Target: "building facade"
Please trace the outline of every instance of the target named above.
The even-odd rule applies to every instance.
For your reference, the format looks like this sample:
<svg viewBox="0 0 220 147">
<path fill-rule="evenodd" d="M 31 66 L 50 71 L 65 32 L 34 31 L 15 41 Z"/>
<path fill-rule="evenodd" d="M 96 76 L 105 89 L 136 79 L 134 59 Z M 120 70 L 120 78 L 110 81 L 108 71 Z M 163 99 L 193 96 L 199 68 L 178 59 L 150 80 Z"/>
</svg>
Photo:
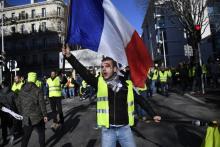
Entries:
<svg viewBox="0 0 220 147">
<path fill-rule="evenodd" d="M 214 2 L 209 4 L 208 11 L 209 15 L 210 25 L 212 35 L 213 47 L 214 58 L 220 58 L 220 0 L 215 0 Z"/>
<path fill-rule="evenodd" d="M 15 6 L 4 7 L 3 12 L 3 22 L 4 40 L 4 44 L 6 55 L 6 60 L 16 60 L 18 64 L 17 64 L 21 74 L 25 74 L 30 71 L 38 72 L 39 76 L 41 76 L 49 74 L 51 70 L 59 69 L 59 53 L 65 38 L 67 17 L 66 14 L 67 7 L 63 0 L 48 0 L 40 2 L 35 2 L 32 0 L 30 4 Z"/>
<path fill-rule="evenodd" d="M 155 62 L 159 62 L 161 65 L 174 66 L 178 65 L 182 61 L 188 62 L 193 53 L 191 49 L 188 49 L 189 46 L 187 42 L 187 37 L 182 26 L 178 20 L 176 15 L 169 9 L 169 1 L 153 0 L 149 0 L 148 6 L 145 17 L 142 27 L 143 31 L 142 37 L 146 44 L 148 44 L 152 54 L 152 56 Z M 201 52 L 203 59 L 203 61 L 207 61 L 208 57 L 212 56 L 212 47 L 210 39 L 210 30 L 208 25 L 203 36 L 204 36 L 200 46 Z"/>
<path fill-rule="evenodd" d="M 171 22 L 171 17 L 176 17 L 170 13 L 165 13 L 167 12 L 166 7 L 165 8 L 166 3 L 155 0 L 150 0 L 148 4 L 148 6 L 145 17 L 142 27 L 143 31 L 142 35 L 144 40 L 149 47 L 151 51 L 152 57 L 154 61 L 164 66 L 175 66 L 180 62 L 186 60 L 187 60 L 187 58 L 184 54 L 184 44 L 186 44 L 186 40 L 184 37 L 183 29 L 180 24 L 176 21 L 177 22 Z"/>
</svg>

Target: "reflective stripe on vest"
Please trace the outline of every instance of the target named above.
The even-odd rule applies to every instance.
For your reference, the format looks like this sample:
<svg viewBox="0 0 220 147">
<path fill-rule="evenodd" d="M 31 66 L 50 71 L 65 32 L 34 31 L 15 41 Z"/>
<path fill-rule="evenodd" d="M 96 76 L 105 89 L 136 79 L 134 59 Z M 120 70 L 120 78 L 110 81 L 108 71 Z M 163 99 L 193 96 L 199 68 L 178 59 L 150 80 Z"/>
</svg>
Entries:
<svg viewBox="0 0 220 147">
<path fill-rule="evenodd" d="M 102 126 L 108 128 L 109 128 L 109 109 L 108 92 L 108 88 L 106 83 L 103 78 L 103 77 L 100 76 L 98 82 L 97 100 L 97 122 L 98 126 Z M 128 80 L 129 81 L 125 81 L 128 83 L 128 92 L 127 97 L 128 111 L 129 125 L 132 126 L 134 125 L 134 99 L 133 90 L 133 86 L 132 82 Z"/>
<path fill-rule="evenodd" d="M 141 92 L 148 90 L 147 89 L 146 83 L 143 88 L 137 87 L 138 91 Z"/>
<path fill-rule="evenodd" d="M 47 83 L 49 87 L 49 97 L 60 97 L 61 95 L 61 86 L 59 77 L 56 77 L 53 81 L 50 77 L 47 81 Z"/>
</svg>

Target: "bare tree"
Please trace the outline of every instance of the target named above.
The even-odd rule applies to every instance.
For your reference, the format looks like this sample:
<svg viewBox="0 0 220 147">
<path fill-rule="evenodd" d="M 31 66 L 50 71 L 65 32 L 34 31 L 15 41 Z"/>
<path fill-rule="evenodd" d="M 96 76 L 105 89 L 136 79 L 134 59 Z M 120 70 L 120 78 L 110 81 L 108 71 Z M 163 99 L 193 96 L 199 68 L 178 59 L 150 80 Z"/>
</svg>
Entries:
<svg viewBox="0 0 220 147">
<path fill-rule="evenodd" d="M 174 13 L 177 17 L 176 17 L 182 26 L 185 30 L 187 35 L 188 41 L 189 44 L 192 45 L 194 52 L 194 62 L 198 62 L 199 60 L 198 44 L 200 41 L 201 36 L 205 31 L 207 27 L 209 22 L 206 21 L 207 13 L 205 13 L 207 6 L 208 3 L 207 0 L 170 0 L 169 3 L 169 5 L 167 5 Z M 195 29 L 195 26 L 201 27 L 196 29 Z M 166 0 L 163 1 L 166 2 Z M 201 30 L 201 31 L 198 30 L 202 29 Z"/>
</svg>

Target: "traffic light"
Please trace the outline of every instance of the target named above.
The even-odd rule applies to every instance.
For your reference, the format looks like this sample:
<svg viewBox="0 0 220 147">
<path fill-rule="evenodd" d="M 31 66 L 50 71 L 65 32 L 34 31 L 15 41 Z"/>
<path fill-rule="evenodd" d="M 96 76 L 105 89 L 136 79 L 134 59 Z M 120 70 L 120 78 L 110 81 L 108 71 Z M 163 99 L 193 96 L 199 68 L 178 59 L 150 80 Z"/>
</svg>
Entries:
<svg viewBox="0 0 220 147">
<path fill-rule="evenodd" d="M 196 39 L 199 43 L 201 40 L 201 25 L 195 25 L 194 27 L 195 31 Z"/>
</svg>

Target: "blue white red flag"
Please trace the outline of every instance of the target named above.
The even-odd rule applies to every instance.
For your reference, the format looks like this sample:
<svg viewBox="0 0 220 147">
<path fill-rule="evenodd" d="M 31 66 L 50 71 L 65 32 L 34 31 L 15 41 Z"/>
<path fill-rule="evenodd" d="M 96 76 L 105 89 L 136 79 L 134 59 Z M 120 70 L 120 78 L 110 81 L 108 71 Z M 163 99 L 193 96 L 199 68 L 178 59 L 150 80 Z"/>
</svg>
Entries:
<svg viewBox="0 0 220 147">
<path fill-rule="evenodd" d="M 150 55 L 142 40 L 138 34 L 135 30 L 113 5 L 110 0 L 72 0 L 70 6 L 68 27 L 67 38 L 67 43 L 72 44 L 76 44 L 80 45 L 84 48 L 87 48 L 106 56 L 112 57 L 115 60 L 125 66 L 129 66 L 130 68 L 131 79 L 136 87 L 144 87 L 144 84 L 147 77 L 147 72 L 149 68 L 152 64 L 152 60 Z"/>
</svg>

